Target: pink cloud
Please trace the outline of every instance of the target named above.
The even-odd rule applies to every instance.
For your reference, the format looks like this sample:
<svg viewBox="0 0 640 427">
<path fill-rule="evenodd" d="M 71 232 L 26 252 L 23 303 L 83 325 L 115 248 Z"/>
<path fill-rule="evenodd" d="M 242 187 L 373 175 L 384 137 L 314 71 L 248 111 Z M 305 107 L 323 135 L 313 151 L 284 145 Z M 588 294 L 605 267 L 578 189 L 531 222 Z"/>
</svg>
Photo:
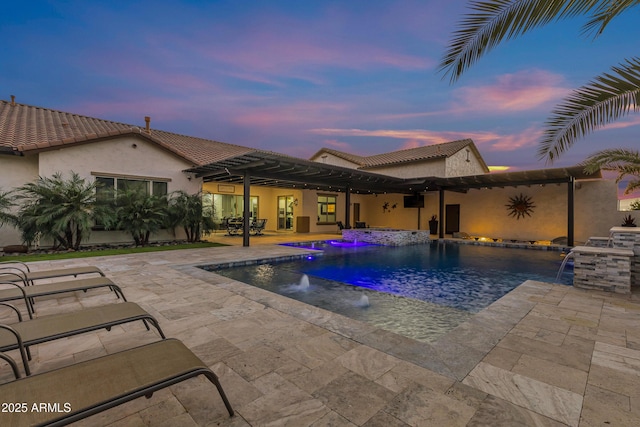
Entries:
<svg viewBox="0 0 640 427">
<path fill-rule="evenodd" d="M 400 149 L 407 149 L 416 148 L 425 145 L 424 143 L 418 140 L 414 139 L 411 139 L 404 142 Z"/>
<path fill-rule="evenodd" d="M 337 149 L 343 151 L 348 152 L 352 149 L 350 144 L 340 141 L 333 139 L 323 140 L 323 144 Z"/>
<path fill-rule="evenodd" d="M 563 80 L 562 76 L 542 70 L 525 70 L 515 73 L 498 76 L 493 84 L 482 86 L 467 86 L 453 91 L 453 101 L 445 108 L 434 111 L 424 111 L 394 114 L 382 114 L 375 117 L 379 120 L 397 120 L 456 114 L 481 113 L 489 114 L 497 112 L 512 112 L 529 111 L 539 108 L 547 110 L 572 90 L 562 86 Z"/>
<path fill-rule="evenodd" d="M 424 141 L 431 141 L 434 143 L 444 142 L 448 141 L 442 132 L 437 132 L 426 130 L 402 130 L 382 129 L 374 130 L 352 129 L 318 128 L 314 129 L 310 129 L 309 132 L 322 135 L 329 135 L 365 137 L 379 137 L 403 139 L 412 139 Z"/>
<path fill-rule="evenodd" d="M 501 134 L 489 131 L 466 132 L 452 131 L 410 130 L 396 130 L 382 129 L 374 130 L 352 129 L 336 129 L 324 128 L 322 129 L 311 129 L 310 132 L 315 134 L 348 137 L 379 137 L 401 139 L 405 140 L 401 148 L 413 148 L 425 145 L 442 143 L 467 138 L 472 139 L 476 145 L 481 146 L 491 151 L 513 151 L 525 147 L 536 146 L 542 132 L 533 127 L 516 134 Z"/>
<path fill-rule="evenodd" d="M 457 112 L 482 111 L 527 111 L 551 104 L 557 102 L 571 90 L 562 86 L 563 80 L 562 76 L 545 71 L 535 70 L 525 70 L 515 73 L 498 76 L 494 84 L 483 86 L 469 86 L 458 89 L 454 93 L 455 100 L 454 105 Z"/>
<path fill-rule="evenodd" d="M 539 142 L 542 135 L 542 129 L 531 127 L 519 133 L 505 135 L 501 135 L 496 142 L 489 144 L 489 149 L 492 151 L 513 151 L 522 148 L 536 146 Z"/>
<path fill-rule="evenodd" d="M 291 104 L 280 106 L 269 106 L 254 108 L 250 110 L 244 109 L 239 110 L 237 114 L 232 119 L 236 124 L 253 127 L 267 128 L 287 126 L 302 127 L 307 127 L 337 120 L 342 117 L 349 107 L 344 104 L 324 102 L 297 102 Z"/>
<path fill-rule="evenodd" d="M 635 116 L 625 118 L 609 124 L 602 129 L 621 129 L 634 126 L 640 125 L 640 116 Z"/>
<path fill-rule="evenodd" d="M 319 76 L 318 67 L 336 67 L 346 69 L 368 70 L 372 67 L 390 67 L 408 70 L 420 70 L 434 67 L 438 60 L 400 52 L 391 48 L 387 48 L 378 43 L 347 36 L 348 29 L 336 24 L 337 20 L 314 19 L 306 22 L 280 15 L 261 16 L 259 20 L 249 22 L 243 27 L 219 26 L 214 33 L 197 33 L 172 42 L 180 45 L 185 51 L 202 58 L 207 58 L 218 64 L 224 64 L 238 74 L 249 73 L 249 75 L 264 74 L 315 81 Z"/>
</svg>

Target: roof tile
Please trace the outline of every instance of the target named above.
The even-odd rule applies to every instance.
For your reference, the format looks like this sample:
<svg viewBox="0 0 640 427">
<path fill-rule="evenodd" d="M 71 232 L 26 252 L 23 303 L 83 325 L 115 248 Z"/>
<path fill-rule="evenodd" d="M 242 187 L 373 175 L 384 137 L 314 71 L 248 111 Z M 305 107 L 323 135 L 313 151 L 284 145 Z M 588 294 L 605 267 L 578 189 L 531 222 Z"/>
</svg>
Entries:
<svg viewBox="0 0 640 427">
<path fill-rule="evenodd" d="M 13 105 L 6 101 L 0 101 L 0 146 L 9 147 L 25 152 L 45 149 L 55 146 L 72 144 L 121 135 L 134 134 L 149 140 L 179 155 L 195 165 L 204 165 L 228 158 L 261 150 L 201 138 L 197 138 L 153 129 L 151 135 L 141 131 L 138 126 L 105 120 L 54 110 L 17 103 Z"/>
<path fill-rule="evenodd" d="M 315 158 L 323 152 L 328 153 L 357 164 L 359 169 L 368 169 L 397 164 L 425 160 L 448 157 L 456 153 L 467 146 L 471 145 L 474 150 L 477 151 L 471 139 L 464 139 L 454 141 L 389 152 L 370 156 L 360 156 L 349 153 L 342 152 L 331 148 L 323 148 L 311 157 Z"/>
</svg>

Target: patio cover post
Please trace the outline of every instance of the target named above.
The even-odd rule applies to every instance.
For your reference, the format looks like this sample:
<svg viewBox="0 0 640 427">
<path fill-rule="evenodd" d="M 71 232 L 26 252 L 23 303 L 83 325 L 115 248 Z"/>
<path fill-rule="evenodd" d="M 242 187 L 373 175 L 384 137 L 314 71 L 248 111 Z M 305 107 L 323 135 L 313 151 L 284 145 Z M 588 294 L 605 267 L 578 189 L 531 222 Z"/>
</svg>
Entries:
<svg viewBox="0 0 640 427">
<path fill-rule="evenodd" d="M 349 186 L 347 186 L 345 192 L 345 226 L 347 229 L 351 228 L 350 225 L 350 195 L 351 195 Z"/>
<path fill-rule="evenodd" d="M 568 190 L 567 194 L 568 196 L 567 205 L 568 207 L 567 211 L 568 215 L 567 222 L 567 246 L 574 246 L 574 223 L 575 205 L 574 201 L 575 189 L 575 177 L 569 177 L 568 186 Z"/>
<path fill-rule="evenodd" d="M 440 220 L 439 225 L 439 238 L 444 238 L 444 205 L 445 201 L 444 194 L 445 189 L 440 189 L 439 192 L 439 216 Z"/>
<path fill-rule="evenodd" d="M 243 211 L 243 246 L 248 248 L 249 244 L 250 218 L 250 179 L 249 174 L 246 170 L 243 175 L 243 203 L 244 207 Z"/>
</svg>

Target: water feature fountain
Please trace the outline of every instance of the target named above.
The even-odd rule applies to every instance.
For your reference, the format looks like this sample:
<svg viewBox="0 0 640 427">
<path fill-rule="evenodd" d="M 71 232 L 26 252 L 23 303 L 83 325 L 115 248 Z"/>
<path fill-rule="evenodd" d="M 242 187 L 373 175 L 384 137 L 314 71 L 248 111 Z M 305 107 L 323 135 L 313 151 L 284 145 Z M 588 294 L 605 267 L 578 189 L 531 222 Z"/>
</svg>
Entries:
<svg viewBox="0 0 640 427">
<path fill-rule="evenodd" d="M 566 267 L 566 266 L 570 259 L 574 259 L 575 255 L 573 251 L 570 251 L 564 258 L 557 274 L 555 282 L 560 284 L 560 279 Z"/>
<path fill-rule="evenodd" d="M 310 287 L 310 283 L 308 275 L 305 274 L 304 273 L 300 279 L 298 284 L 293 284 L 286 287 L 286 290 L 290 292 L 304 292 L 308 291 Z"/>
<path fill-rule="evenodd" d="M 301 278 L 299 283 L 298 286 L 299 289 L 304 291 L 309 289 L 310 285 L 309 279 L 308 275 L 304 274 Z"/>
<path fill-rule="evenodd" d="M 356 304 L 359 307 L 365 308 L 370 306 L 370 302 L 368 297 L 366 294 L 362 294 L 362 295 Z"/>
</svg>

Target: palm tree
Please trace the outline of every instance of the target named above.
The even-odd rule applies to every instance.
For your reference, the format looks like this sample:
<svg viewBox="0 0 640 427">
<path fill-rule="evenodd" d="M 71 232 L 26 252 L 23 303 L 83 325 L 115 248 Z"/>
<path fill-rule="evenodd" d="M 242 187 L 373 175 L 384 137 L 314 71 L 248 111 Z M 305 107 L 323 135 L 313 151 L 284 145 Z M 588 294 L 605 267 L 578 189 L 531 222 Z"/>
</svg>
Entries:
<svg viewBox="0 0 640 427">
<path fill-rule="evenodd" d="M 29 244 L 38 236 L 52 239 L 55 247 L 62 247 L 66 249 L 79 249 L 81 242 L 88 237 L 95 220 L 108 221 L 108 211 L 100 209 L 100 205 L 96 200 L 96 184 L 87 182 L 76 173 L 72 172 L 70 178 L 65 180 L 59 172 L 48 178 L 40 178 L 36 181 L 18 188 L 16 198 L 22 201 L 18 216 L 18 225 L 22 232 L 24 241 Z"/>
<path fill-rule="evenodd" d="M 188 242 L 194 242 L 199 240 L 202 233 L 210 233 L 214 228 L 214 224 L 211 216 L 205 216 L 202 200 L 202 195 L 198 193 L 191 195 L 183 191 L 177 191 L 169 201 L 169 226 L 173 228 L 178 226 L 182 226 L 185 232 Z"/>
<path fill-rule="evenodd" d="M 0 226 L 7 224 L 15 224 L 17 219 L 16 216 L 11 213 L 11 208 L 16 205 L 13 202 L 11 192 L 8 191 L 6 192 L 0 190 Z"/>
<path fill-rule="evenodd" d="M 166 224 L 167 212 L 167 201 L 165 196 L 154 196 L 146 194 L 146 192 L 138 190 L 128 190 L 118 193 L 116 204 L 116 228 L 130 233 L 135 242 L 136 246 L 143 246 L 147 245 L 151 234 L 157 232 Z"/>
<path fill-rule="evenodd" d="M 613 19 L 639 4 L 639 0 L 494 0 L 490 1 L 471 1 L 470 6 L 471 11 L 460 22 L 460 29 L 454 32 L 453 38 L 440 65 L 440 70 L 454 82 L 483 55 L 498 45 L 501 41 L 511 39 L 551 22 L 583 15 L 589 18 L 583 29 L 596 37 L 601 34 Z M 640 109 L 640 57 L 632 57 L 613 67 L 611 72 L 595 77 L 590 83 L 575 90 L 555 108 L 546 123 L 544 133 L 538 152 L 539 157 L 551 163 L 578 139 L 593 131 Z M 607 151 L 597 154 L 602 161 Z M 609 161 L 621 162 L 613 157 Z"/>
</svg>

